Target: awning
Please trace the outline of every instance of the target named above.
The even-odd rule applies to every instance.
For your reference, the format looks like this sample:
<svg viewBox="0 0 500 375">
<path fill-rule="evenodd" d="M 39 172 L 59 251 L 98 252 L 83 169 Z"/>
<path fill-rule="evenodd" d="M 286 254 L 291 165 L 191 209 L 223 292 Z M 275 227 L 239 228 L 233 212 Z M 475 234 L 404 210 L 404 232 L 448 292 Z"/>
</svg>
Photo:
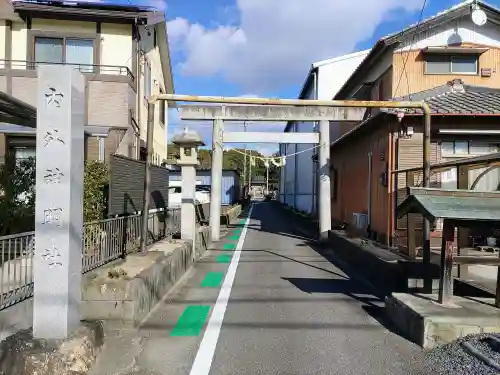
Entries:
<svg viewBox="0 0 500 375">
<path fill-rule="evenodd" d="M 0 91 L 0 122 L 26 126 L 31 127 L 36 127 L 36 108 L 4 92 Z"/>
<path fill-rule="evenodd" d="M 106 126 L 105 126 L 85 125 L 87 126 L 84 127 L 84 131 L 87 135 L 99 137 L 107 137 L 111 128 L 112 127 Z"/>
<path fill-rule="evenodd" d="M 422 53 L 433 54 L 472 54 L 479 55 L 489 50 L 489 48 L 461 47 L 445 46 L 447 47 L 426 47 L 422 49 Z"/>
</svg>

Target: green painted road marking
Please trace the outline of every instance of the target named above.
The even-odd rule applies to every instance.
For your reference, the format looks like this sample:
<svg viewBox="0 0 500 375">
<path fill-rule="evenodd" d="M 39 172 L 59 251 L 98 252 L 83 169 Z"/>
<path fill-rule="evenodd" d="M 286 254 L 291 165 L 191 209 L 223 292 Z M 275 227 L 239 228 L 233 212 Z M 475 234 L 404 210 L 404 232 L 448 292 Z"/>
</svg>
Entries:
<svg viewBox="0 0 500 375">
<path fill-rule="evenodd" d="M 177 323 L 171 332 L 171 336 L 198 336 L 202 330 L 210 310 L 210 306 L 195 305 L 193 306 L 188 306 L 183 313 L 177 322 Z"/>
<path fill-rule="evenodd" d="M 240 235 L 242 231 L 241 229 L 237 229 L 233 231 L 233 234 L 236 235 Z"/>
<path fill-rule="evenodd" d="M 242 219 L 241 221 L 240 219 L 240 224 L 245 224 L 246 220 L 247 219 Z"/>
<path fill-rule="evenodd" d="M 239 236 L 237 235 L 233 236 L 232 236 L 228 238 L 228 240 L 233 241 L 237 241 L 239 240 Z"/>
<path fill-rule="evenodd" d="M 227 243 L 223 245 L 223 250 L 235 250 L 236 246 L 236 244 L 234 243 Z"/>
<path fill-rule="evenodd" d="M 223 254 L 216 257 L 216 262 L 221 263 L 230 263 L 231 261 L 232 256 L 231 255 Z"/>
<path fill-rule="evenodd" d="M 201 284 L 201 287 L 219 287 L 221 284 L 224 277 L 224 272 L 208 272 L 205 277 Z"/>
</svg>

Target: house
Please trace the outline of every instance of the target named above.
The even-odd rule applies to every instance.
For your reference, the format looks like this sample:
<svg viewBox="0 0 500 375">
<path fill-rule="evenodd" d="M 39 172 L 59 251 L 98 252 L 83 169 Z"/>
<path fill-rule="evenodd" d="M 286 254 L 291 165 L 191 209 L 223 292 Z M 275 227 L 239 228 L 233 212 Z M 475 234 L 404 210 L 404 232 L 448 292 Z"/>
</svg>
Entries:
<svg viewBox="0 0 500 375">
<path fill-rule="evenodd" d="M 83 73 L 86 79 L 85 151 L 86 159 L 108 161 L 109 155 L 114 154 L 145 160 L 147 109 L 147 98 L 154 93 L 174 93 L 164 14 L 147 8 L 128 5 L 112 5 L 96 2 L 14 1 L 3 1 L 0 7 L 0 91 L 29 105 L 36 106 L 37 67 L 44 64 L 71 65 Z M 34 129 L 18 126 L 23 124 L 0 124 L 0 158 L 11 152 L 18 158 L 34 156 L 35 150 Z M 156 106 L 154 130 L 153 163 L 159 166 L 167 157 L 165 126 L 167 118 L 164 103 Z"/>
<path fill-rule="evenodd" d="M 285 166 L 281 169 L 279 193 L 279 200 L 299 210 L 314 214 L 317 212 L 317 176 L 313 156 L 317 153 L 307 144 L 280 144 L 280 155 L 293 155 L 288 158 Z M 299 95 L 299 99 L 319 99 L 330 100 L 343 85 L 352 73 L 368 54 L 368 50 L 313 63 Z M 310 132 L 314 131 L 316 123 L 288 121 L 284 132 Z M 297 176 L 314 175 L 314 179 L 302 179 Z M 332 137 L 338 128 L 332 124 Z M 349 126 L 349 123 L 343 122 L 341 126 Z"/>
<path fill-rule="evenodd" d="M 500 147 L 500 30 L 500 11 L 481 1 L 476 1 L 487 17 L 487 23 L 481 26 L 474 24 L 471 18 L 472 1 L 466 1 L 418 24 L 380 39 L 333 99 L 426 101 L 432 110 L 430 152 L 431 164 L 497 152 Z M 409 249 L 407 242 L 407 219 L 397 219 L 396 207 L 405 197 L 406 186 L 421 183 L 421 172 L 411 181 L 406 181 L 406 174 L 396 171 L 416 167 L 422 168 L 423 152 L 423 115 L 418 111 L 376 110 L 367 109 L 364 120 L 332 143 L 330 153 L 332 189 L 332 218 L 333 222 L 346 221 L 360 227 L 369 226 L 371 234 L 380 241 L 388 245 L 397 246 L 413 255 L 415 249 Z M 431 174 L 432 187 L 457 188 L 457 170 L 452 170 Z M 476 188 L 485 191 L 497 190 L 500 181 L 498 171 L 492 169 Z M 431 246 L 440 246 L 439 225 L 431 237 Z M 470 184 L 483 170 L 468 171 Z M 413 230 L 421 233 L 421 220 L 416 220 Z M 416 234 L 416 247 L 421 246 L 421 235 Z"/>
</svg>

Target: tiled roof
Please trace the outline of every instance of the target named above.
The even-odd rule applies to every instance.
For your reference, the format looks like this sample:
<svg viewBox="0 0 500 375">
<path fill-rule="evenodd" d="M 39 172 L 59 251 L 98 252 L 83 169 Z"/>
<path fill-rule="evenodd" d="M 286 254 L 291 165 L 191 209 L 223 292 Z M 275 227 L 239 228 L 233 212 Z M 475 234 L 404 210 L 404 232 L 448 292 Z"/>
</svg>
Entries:
<svg viewBox="0 0 500 375">
<path fill-rule="evenodd" d="M 429 104 L 432 114 L 452 115 L 500 115 L 500 89 L 496 89 L 479 86 L 465 85 L 460 79 L 456 79 L 442 86 L 394 99 L 396 101 L 424 101 Z M 395 112 L 393 110 L 386 112 Z"/>
<path fill-rule="evenodd" d="M 430 105 L 432 115 L 448 115 L 463 116 L 480 115 L 485 116 L 489 115 L 496 116 L 500 115 L 500 89 L 478 86 L 466 85 L 459 79 L 455 79 L 444 85 L 428 90 L 411 94 L 404 97 L 394 98 L 393 101 L 424 101 Z M 337 146 L 343 143 L 354 134 L 367 127 L 366 125 L 385 114 L 396 114 L 402 110 L 398 109 L 381 109 L 377 114 L 366 119 L 353 129 L 342 136 L 332 143 L 332 147 Z M 403 111 L 407 114 L 422 113 L 421 109 L 407 109 Z"/>
</svg>

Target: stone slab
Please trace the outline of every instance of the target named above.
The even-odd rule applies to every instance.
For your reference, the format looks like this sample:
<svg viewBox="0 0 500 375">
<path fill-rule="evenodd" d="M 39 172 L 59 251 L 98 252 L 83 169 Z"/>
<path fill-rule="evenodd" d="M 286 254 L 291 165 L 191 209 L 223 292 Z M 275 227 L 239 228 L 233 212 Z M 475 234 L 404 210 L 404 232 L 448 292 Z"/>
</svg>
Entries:
<svg viewBox="0 0 500 375">
<path fill-rule="evenodd" d="M 431 349 L 450 342 L 470 334 L 500 332 L 500 310 L 493 306 L 494 300 L 489 298 L 467 298 L 454 296 L 452 304 L 445 306 L 437 303 L 437 295 L 393 293 L 385 299 L 385 311 L 387 315 L 395 324 L 409 339 L 425 349 Z"/>
</svg>

